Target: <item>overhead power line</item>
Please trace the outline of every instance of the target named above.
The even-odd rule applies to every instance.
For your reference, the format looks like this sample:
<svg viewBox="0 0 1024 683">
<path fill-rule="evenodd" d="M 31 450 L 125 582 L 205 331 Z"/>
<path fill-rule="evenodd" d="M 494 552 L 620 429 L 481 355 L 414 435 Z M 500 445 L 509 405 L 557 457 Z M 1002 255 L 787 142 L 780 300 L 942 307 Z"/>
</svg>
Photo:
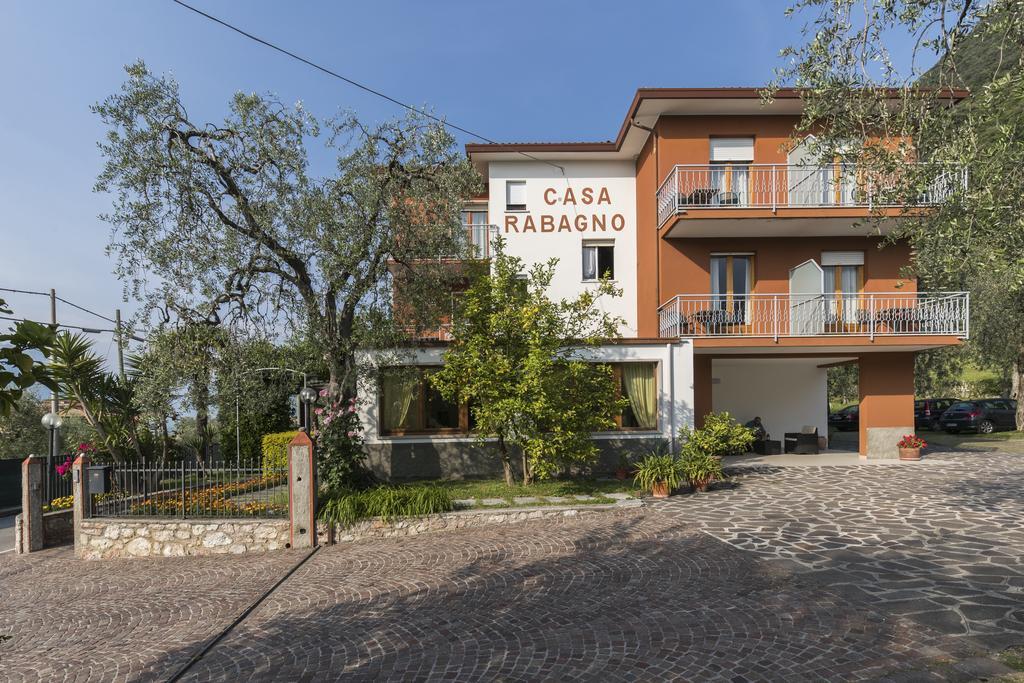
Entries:
<svg viewBox="0 0 1024 683">
<path fill-rule="evenodd" d="M 491 144 L 498 144 L 495 140 L 450 122 L 423 109 L 409 104 L 346 76 L 271 42 L 246 31 L 226 21 L 221 19 L 180 0 L 171 1 L 203 17 L 264 46 L 276 51 L 319 71 L 412 112 L 419 114 L 435 121 L 446 127 L 466 134 L 472 137 Z M 517 151 L 517 153 L 531 160 L 550 165 L 563 170 L 561 166 L 550 161 L 537 158 L 525 152 Z"/>
<path fill-rule="evenodd" d="M 117 330 L 104 328 L 95 328 L 65 323 L 50 323 L 23 318 L 6 316 L 0 315 L 0 320 L 19 322 L 29 322 L 44 326 L 50 327 L 55 326 L 61 328 L 75 329 L 83 332 L 95 334 L 104 333 L 108 333 L 117 334 Z M 145 339 L 132 334 L 127 336 L 136 341 L 146 343 Z"/>
<path fill-rule="evenodd" d="M 74 308 L 92 315 L 111 323 L 116 324 L 116 320 L 74 303 L 59 296 L 55 296 L 55 299 Z M 22 290 L 0 287 L 0 291 L 49 297 L 51 293 L 45 292 L 40 292 L 28 290 Z"/>
</svg>

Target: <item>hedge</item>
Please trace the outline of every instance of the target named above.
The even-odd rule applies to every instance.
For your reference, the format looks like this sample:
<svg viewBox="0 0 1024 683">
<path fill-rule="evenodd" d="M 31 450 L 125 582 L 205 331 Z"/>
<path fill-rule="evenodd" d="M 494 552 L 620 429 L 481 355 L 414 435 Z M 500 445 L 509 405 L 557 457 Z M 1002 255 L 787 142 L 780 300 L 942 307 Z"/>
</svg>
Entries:
<svg viewBox="0 0 1024 683">
<path fill-rule="evenodd" d="M 287 469 L 288 464 L 287 459 L 288 445 L 299 432 L 294 431 L 267 434 L 262 437 L 261 449 L 262 453 L 262 467 L 265 474 L 273 470 Z"/>
</svg>

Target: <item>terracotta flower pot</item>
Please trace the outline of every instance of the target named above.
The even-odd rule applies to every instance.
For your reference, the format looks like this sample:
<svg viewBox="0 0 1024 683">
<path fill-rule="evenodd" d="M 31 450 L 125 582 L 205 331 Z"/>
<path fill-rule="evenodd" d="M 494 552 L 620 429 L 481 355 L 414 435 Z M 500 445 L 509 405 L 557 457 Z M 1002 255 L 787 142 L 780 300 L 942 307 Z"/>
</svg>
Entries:
<svg viewBox="0 0 1024 683">
<path fill-rule="evenodd" d="M 899 459 L 905 461 L 917 461 L 921 459 L 921 448 L 899 448 Z"/>
<path fill-rule="evenodd" d="M 625 480 L 628 476 L 628 471 L 624 468 L 616 469 L 615 476 L 617 480 Z"/>
<path fill-rule="evenodd" d="M 710 484 L 710 480 L 699 480 L 697 481 L 691 481 L 691 486 L 695 492 L 707 492 Z"/>
<path fill-rule="evenodd" d="M 669 495 L 669 487 L 667 482 L 657 482 L 652 485 L 652 494 L 654 498 L 667 498 Z"/>
</svg>

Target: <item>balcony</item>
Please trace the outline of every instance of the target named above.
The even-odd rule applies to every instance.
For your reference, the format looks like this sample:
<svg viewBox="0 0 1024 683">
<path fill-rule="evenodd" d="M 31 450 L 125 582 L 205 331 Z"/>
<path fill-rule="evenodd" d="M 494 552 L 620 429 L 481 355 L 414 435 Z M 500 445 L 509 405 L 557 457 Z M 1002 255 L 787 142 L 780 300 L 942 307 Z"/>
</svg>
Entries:
<svg viewBox="0 0 1024 683">
<path fill-rule="evenodd" d="M 857 337 L 943 335 L 967 338 L 969 334 L 969 295 L 965 292 L 942 292 L 938 293 L 894 293 L 846 295 L 820 294 L 677 295 L 658 308 L 660 336 L 712 338 L 731 337 L 772 338 L 777 341 L 781 337 Z"/>
<path fill-rule="evenodd" d="M 657 195 L 659 227 L 675 215 L 683 214 L 692 209 L 766 209 L 774 212 L 781 208 L 862 208 L 897 207 L 908 205 L 892 203 L 891 194 L 897 186 L 894 178 L 875 175 L 869 177 L 852 164 L 838 164 L 819 166 L 781 164 L 724 164 L 676 165 L 659 188 Z M 913 205 L 931 205 L 941 202 L 956 191 L 966 187 L 966 169 L 952 167 L 938 176 L 927 191 Z M 908 168 L 920 169 L 921 164 L 907 164 Z"/>
</svg>

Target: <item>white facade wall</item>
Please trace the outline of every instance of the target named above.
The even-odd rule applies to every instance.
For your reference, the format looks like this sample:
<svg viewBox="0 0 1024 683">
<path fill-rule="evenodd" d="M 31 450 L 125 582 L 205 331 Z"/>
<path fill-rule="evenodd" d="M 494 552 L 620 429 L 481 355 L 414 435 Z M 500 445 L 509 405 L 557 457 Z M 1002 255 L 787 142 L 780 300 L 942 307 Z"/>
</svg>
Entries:
<svg viewBox="0 0 1024 683">
<path fill-rule="evenodd" d="M 714 412 L 727 411 L 742 424 L 760 415 L 772 439 L 781 440 L 785 432 L 799 432 L 804 425 L 816 426 L 820 436 L 827 436 L 828 401 L 826 369 L 817 367 L 828 359 L 715 359 L 712 363 L 712 403 Z"/>
<path fill-rule="evenodd" d="M 682 426 L 693 426 L 693 398 L 694 388 L 692 343 L 688 341 L 661 344 L 610 344 L 577 352 L 579 357 L 588 360 L 607 362 L 658 362 L 657 372 L 659 399 L 658 431 L 619 431 L 595 434 L 595 439 L 648 439 L 659 436 L 669 440 L 675 437 Z M 379 389 L 371 371 L 359 384 L 358 412 L 364 429 L 364 441 L 370 445 L 389 441 L 409 443 L 465 441 L 476 440 L 470 435 L 451 436 L 447 435 L 381 436 L 379 432 Z M 362 366 L 429 365 L 443 365 L 444 348 L 414 348 L 400 353 L 375 354 L 367 352 L 358 360 Z"/>
<path fill-rule="evenodd" d="M 527 267 L 554 257 L 558 262 L 549 295 L 554 300 L 574 297 L 594 284 L 583 281 L 582 248 L 585 241 L 606 241 L 614 243 L 614 277 L 623 293 L 622 297 L 600 301 L 601 309 L 625 320 L 621 330 L 623 337 L 637 336 L 637 264 L 635 168 L 633 162 L 612 162 L 562 161 L 556 166 L 540 162 L 490 162 L 488 212 L 490 222 L 498 226 L 498 233 L 506 239 L 508 253 L 523 259 Z M 509 179 L 525 181 L 526 211 L 506 212 L 506 183 Z"/>
</svg>

